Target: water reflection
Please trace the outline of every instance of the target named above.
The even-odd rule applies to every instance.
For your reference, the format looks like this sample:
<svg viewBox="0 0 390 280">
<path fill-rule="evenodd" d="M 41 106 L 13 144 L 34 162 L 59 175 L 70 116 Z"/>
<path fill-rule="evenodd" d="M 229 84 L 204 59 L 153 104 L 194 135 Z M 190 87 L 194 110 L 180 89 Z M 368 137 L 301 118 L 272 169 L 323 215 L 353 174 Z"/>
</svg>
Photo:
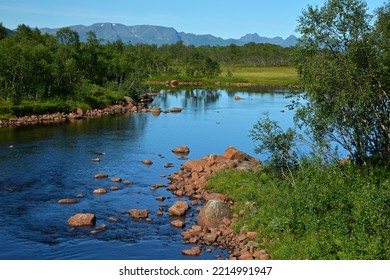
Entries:
<svg viewBox="0 0 390 280">
<path fill-rule="evenodd" d="M 162 91 L 162 93 L 154 98 L 155 100 L 152 105 L 157 105 L 164 109 L 169 109 L 173 107 L 190 108 L 204 108 L 209 106 L 212 104 L 216 104 L 222 95 L 220 90 L 208 89 L 186 89 L 188 90 L 172 91 Z"/>
<path fill-rule="evenodd" d="M 168 183 L 160 175 L 174 173 L 183 162 L 170 151 L 181 144 L 191 148 L 190 159 L 200 158 L 208 154 L 221 154 L 229 145 L 252 154 L 254 144 L 247 134 L 253 125 L 266 112 L 286 126 L 292 124 L 292 114 L 280 112 L 289 102 L 284 95 L 273 92 L 259 94 L 242 91 L 188 89 L 172 92 L 162 91 L 155 99 L 154 104 L 166 109 L 177 107 L 185 108 L 181 114 L 161 114 L 157 117 L 148 113 L 128 115 L 109 116 L 95 119 L 57 124 L 0 129 L 0 224 L 1 246 L 0 259 L 10 258 L 39 259 L 182 259 L 181 251 L 190 245 L 182 245 L 181 229 L 172 228 L 166 206 L 162 218 L 155 215 L 161 205 L 155 198 L 160 195 L 167 197 L 164 203 L 172 205 L 176 198 L 162 187 L 153 193 L 149 187 L 157 183 Z M 91 234 L 91 228 L 71 230 L 65 221 L 77 212 L 91 212 L 97 214 L 97 224 L 108 224 L 108 229 L 97 234 Z M 131 208 L 149 209 L 153 222 L 132 221 L 126 212 Z M 134 181 L 130 186 L 105 180 L 95 180 L 93 174 L 108 173 L 110 177 L 118 177 Z M 58 205 L 58 200 L 64 198 L 74 198 L 80 193 L 86 195 L 74 205 Z M 92 195 L 92 190 L 102 187 L 108 189 L 113 184 L 120 189 L 101 196 Z M 155 163 L 148 167 L 139 162 L 145 158 L 149 158 Z M 118 218 L 118 223 L 109 223 L 107 219 L 112 216 Z M 168 170 L 163 165 L 169 162 L 174 164 L 175 168 Z M 199 258 L 212 259 L 214 254 L 204 254 Z M 234 95 L 243 96 L 243 100 L 235 102 Z M 94 163 L 90 160 L 98 156 L 102 162 Z M 104 155 L 93 155 L 91 151 L 105 152 Z M 187 217 L 186 221 L 191 222 L 193 218 Z M 7 148 L 12 144 L 14 149 Z"/>
</svg>

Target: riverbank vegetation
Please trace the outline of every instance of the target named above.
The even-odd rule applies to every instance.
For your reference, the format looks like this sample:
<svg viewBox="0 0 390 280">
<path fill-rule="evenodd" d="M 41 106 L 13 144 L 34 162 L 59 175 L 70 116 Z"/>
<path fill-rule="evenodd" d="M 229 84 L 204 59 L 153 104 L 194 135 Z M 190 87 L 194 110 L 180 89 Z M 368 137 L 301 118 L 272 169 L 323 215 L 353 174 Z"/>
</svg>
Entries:
<svg viewBox="0 0 390 280">
<path fill-rule="evenodd" d="M 278 123 L 266 116 L 255 125 L 249 135 L 258 145 L 254 151 L 270 155 L 262 170 L 255 172 L 228 171 L 214 176 L 208 183 L 208 187 L 216 191 L 227 193 L 236 203 L 235 210 L 240 218 L 236 226 L 238 230 L 256 231 L 263 239 L 258 240 L 261 246 L 269 249 L 272 257 L 276 259 L 390 259 L 390 253 L 390 119 L 389 78 L 390 4 L 388 3 L 376 11 L 375 15 L 369 15 L 366 2 L 359 0 L 327 0 L 322 8 L 309 6 L 299 19 L 298 29 L 302 35 L 298 45 L 295 60 L 301 80 L 306 90 L 304 95 L 296 96 L 290 107 L 296 110 L 295 121 L 297 128 L 305 129 L 305 135 L 299 135 L 298 130 L 291 128 L 286 131 L 282 130 Z M 336 144 L 349 157 L 341 161 L 334 144 Z M 297 143 L 304 143 L 312 149 L 304 153 Z"/>
<path fill-rule="evenodd" d="M 33 29 L 25 25 L 21 24 L 11 36 L 0 23 L 0 105 L 0 116 L 5 117 L 34 114 L 72 111 L 78 107 L 85 109 L 97 108 L 110 105 L 121 100 L 126 95 L 139 100 L 146 91 L 143 81 L 167 81 L 165 80 L 216 82 L 255 82 L 269 84 L 286 85 L 290 82 L 296 84 L 296 72 L 292 66 L 291 56 L 292 48 L 283 48 L 275 45 L 250 43 L 244 46 L 210 47 L 185 46 L 182 42 L 172 45 L 159 46 L 143 44 L 133 45 L 118 41 L 102 44 L 93 32 L 89 32 L 86 42 L 81 42 L 78 33 L 68 28 L 60 29 L 55 36 L 41 33 L 37 28 Z"/>
</svg>

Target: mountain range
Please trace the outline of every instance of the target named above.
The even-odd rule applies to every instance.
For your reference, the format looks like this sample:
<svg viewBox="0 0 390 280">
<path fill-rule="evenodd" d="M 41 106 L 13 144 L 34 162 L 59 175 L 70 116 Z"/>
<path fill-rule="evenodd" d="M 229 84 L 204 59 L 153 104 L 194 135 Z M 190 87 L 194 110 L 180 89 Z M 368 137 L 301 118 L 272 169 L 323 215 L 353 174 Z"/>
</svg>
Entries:
<svg viewBox="0 0 390 280">
<path fill-rule="evenodd" d="M 150 25 L 143 25 L 127 26 L 122 24 L 112 23 L 98 23 L 88 26 L 82 25 L 68 26 L 73 30 L 79 33 L 81 42 L 87 40 L 87 32 L 92 31 L 96 34 L 97 38 L 105 42 L 112 42 L 119 39 L 126 43 L 136 44 L 141 43 L 161 45 L 166 44 L 174 44 L 182 40 L 185 45 L 190 45 L 199 46 L 203 45 L 216 46 L 226 46 L 231 44 L 242 45 L 253 42 L 256 43 L 266 43 L 278 45 L 285 47 L 295 46 L 297 39 L 294 35 L 292 35 L 285 39 L 281 37 L 268 38 L 259 36 L 258 33 L 248 34 L 238 39 L 225 39 L 208 34 L 206 35 L 198 35 L 190 33 L 180 32 L 171 27 L 156 26 Z M 41 32 L 55 35 L 60 28 L 40 28 Z"/>
</svg>

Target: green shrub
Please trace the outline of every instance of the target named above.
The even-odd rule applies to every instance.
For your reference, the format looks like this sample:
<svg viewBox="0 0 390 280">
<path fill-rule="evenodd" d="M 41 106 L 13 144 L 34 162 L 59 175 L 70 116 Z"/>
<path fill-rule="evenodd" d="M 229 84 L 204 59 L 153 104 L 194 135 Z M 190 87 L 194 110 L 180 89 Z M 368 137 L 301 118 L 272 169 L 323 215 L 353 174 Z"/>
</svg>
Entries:
<svg viewBox="0 0 390 280">
<path fill-rule="evenodd" d="M 321 166 L 311 163 L 294 172 L 294 182 L 284 179 L 274 172 L 261 171 L 248 173 L 236 171 L 226 171 L 213 176 L 208 183 L 208 187 L 220 192 L 226 193 L 236 201 L 236 207 L 234 211 L 239 214 L 239 220 L 236 224 L 237 231 L 244 226 L 248 230 L 256 230 L 265 241 L 259 246 L 268 248 L 273 259 L 390 259 L 390 180 L 388 167 L 380 167 L 372 169 L 351 166 Z"/>
</svg>

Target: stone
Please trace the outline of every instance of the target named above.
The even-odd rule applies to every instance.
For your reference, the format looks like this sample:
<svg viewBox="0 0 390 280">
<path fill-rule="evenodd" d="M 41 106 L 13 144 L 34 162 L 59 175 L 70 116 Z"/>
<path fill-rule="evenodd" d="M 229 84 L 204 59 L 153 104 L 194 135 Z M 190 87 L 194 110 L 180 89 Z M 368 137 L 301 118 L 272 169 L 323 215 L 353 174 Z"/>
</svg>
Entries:
<svg viewBox="0 0 390 280">
<path fill-rule="evenodd" d="M 205 227 L 214 228 L 218 227 L 219 224 L 221 224 L 224 218 L 229 219 L 231 218 L 231 212 L 229 206 L 224 202 L 216 200 L 209 200 L 206 204 L 201 210 L 196 221 L 198 225 Z"/>
<path fill-rule="evenodd" d="M 253 253 L 253 257 L 256 259 L 261 260 L 270 260 L 271 258 L 271 257 L 266 250 L 258 250 L 260 251 L 256 251 Z"/>
<path fill-rule="evenodd" d="M 183 221 L 179 220 L 173 220 L 172 222 L 171 220 L 171 225 L 178 228 L 183 228 L 185 224 L 184 223 Z"/>
<path fill-rule="evenodd" d="M 172 207 L 168 208 L 168 212 L 172 215 L 179 216 L 184 216 L 186 212 L 189 208 L 188 203 L 184 201 L 176 201 L 173 205 Z"/>
<path fill-rule="evenodd" d="M 182 254 L 184 255 L 191 256 L 196 256 L 200 255 L 201 251 L 201 246 L 196 246 L 198 247 L 194 247 L 190 249 L 182 250 Z"/>
<path fill-rule="evenodd" d="M 97 174 L 93 177 L 96 179 L 101 179 L 108 178 L 108 174 Z"/>
<path fill-rule="evenodd" d="M 148 165 L 152 165 L 153 163 L 153 161 L 149 159 L 145 159 L 141 161 L 143 164 Z"/>
<path fill-rule="evenodd" d="M 118 218 L 114 217 L 109 217 L 108 220 L 110 222 L 117 222 L 118 220 Z"/>
<path fill-rule="evenodd" d="M 253 254 L 249 252 L 245 251 L 243 252 L 242 252 L 238 258 L 240 260 L 253 260 Z"/>
<path fill-rule="evenodd" d="M 190 149 L 186 146 L 180 146 L 175 148 L 171 151 L 174 153 L 179 154 L 188 154 L 190 153 Z"/>
<path fill-rule="evenodd" d="M 129 185 L 133 183 L 133 182 L 129 180 L 124 180 L 123 182 L 125 185 Z"/>
<path fill-rule="evenodd" d="M 131 217 L 135 219 L 144 219 L 148 218 L 148 214 L 149 214 L 147 209 L 130 209 L 132 210 L 128 210 L 130 211 L 128 212 Z"/>
<path fill-rule="evenodd" d="M 70 120 L 74 120 L 82 118 L 81 117 L 81 116 L 75 113 L 69 113 L 67 116 L 67 118 Z"/>
<path fill-rule="evenodd" d="M 254 240 L 257 239 L 257 232 L 247 232 L 247 238 Z"/>
<path fill-rule="evenodd" d="M 97 188 L 99 189 L 95 189 L 93 192 L 93 194 L 106 194 L 107 192 L 107 190 L 103 188 Z"/>
<path fill-rule="evenodd" d="M 164 201 L 166 198 L 163 196 L 158 196 L 157 195 L 156 200 L 160 201 Z"/>
<path fill-rule="evenodd" d="M 224 157 L 225 158 L 229 160 L 233 160 L 238 158 L 240 156 L 241 152 L 234 147 L 230 146 L 232 147 L 227 148 L 224 153 L 223 155 Z"/>
<path fill-rule="evenodd" d="M 94 228 L 91 232 L 91 234 L 95 234 L 100 232 L 106 229 L 107 229 L 107 225 L 103 224 L 100 225 Z"/>
<path fill-rule="evenodd" d="M 76 202 L 76 200 L 74 199 L 61 199 L 57 202 L 60 204 L 75 204 Z"/>
<path fill-rule="evenodd" d="M 174 87 L 178 85 L 178 81 L 176 80 L 172 80 L 168 83 L 173 87 Z"/>
<path fill-rule="evenodd" d="M 241 100 L 245 99 L 239 96 L 235 96 L 234 99 L 238 101 Z"/>
<path fill-rule="evenodd" d="M 150 112 L 154 115 L 159 115 L 162 111 L 160 107 L 158 106 L 153 106 L 150 110 Z"/>
<path fill-rule="evenodd" d="M 204 170 L 208 163 L 209 162 L 205 159 L 198 159 L 196 160 L 190 160 L 184 163 L 182 166 L 183 169 L 187 169 L 197 171 L 195 172 L 200 172 Z"/>
<path fill-rule="evenodd" d="M 100 159 L 99 158 L 95 158 L 90 161 L 94 162 L 100 162 Z"/>
<path fill-rule="evenodd" d="M 227 198 L 227 196 L 223 194 L 219 193 L 204 193 L 204 194 L 203 198 L 207 201 L 212 200 L 225 201 Z"/>
<path fill-rule="evenodd" d="M 86 226 L 91 226 L 95 224 L 96 222 L 96 217 L 94 214 L 88 213 L 78 213 L 68 219 L 67 224 L 73 227 Z"/>
<path fill-rule="evenodd" d="M 173 113 L 178 113 L 182 112 L 183 109 L 182 108 L 174 107 L 170 109 L 170 112 Z"/>
<path fill-rule="evenodd" d="M 80 108 L 77 108 L 76 110 L 76 114 L 80 116 L 84 116 L 85 113 L 83 112 L 85 111 Z"/>
<path fill-rule="evenodd" d="M 203 240 L 211 244 L 216 241 L 217 237 L 218 236 L 214 233 L 208 233 L 203 236 Z"/>
<path fill-rule="evenodd" d="M 115 186 L 110 186 L 110 190 L 115 191 L 119 190 L 119 187 Z"/>
<path fill-rule="evenodd" d="M 120 182 L 123 180 L 121 178 L 115 177 L 110 179 L 112 180 L 110 181 L 115 182 Z"/>
</svg>

